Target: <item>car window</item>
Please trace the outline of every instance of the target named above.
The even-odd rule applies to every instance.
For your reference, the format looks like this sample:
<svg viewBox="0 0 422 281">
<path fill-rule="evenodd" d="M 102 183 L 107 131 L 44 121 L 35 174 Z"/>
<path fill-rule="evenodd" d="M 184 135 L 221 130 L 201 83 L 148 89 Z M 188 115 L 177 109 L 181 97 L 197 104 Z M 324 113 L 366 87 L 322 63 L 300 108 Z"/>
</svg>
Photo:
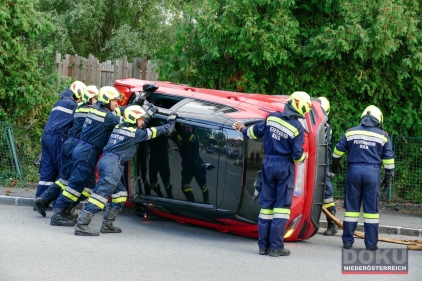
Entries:
<svg viewBox="0 0 422 281">
<path fill-rule="evenodd" d="M 169 109 L 181 101 L 185 98 L 168 96 L 160 95 L 150 95 L 152 96 L 148 97 L 148 101 L 152 103 L 157 107 L 166 108 L 164 109 Z"/>
<path fill-rule="evenodd" d="M 145 182 L 143 189 L 138 193 L 148 196 L 163 197 L 169 199 L 181 200 L 196 203 L 211 205 L 216 205 L 218 162 L 222 138 L 222 133 L 221 129 L 213 128 L 215 129 L 207 128 L 192 122 L 189 124 L 178 121 L 173 131 L 169 136 L 163 135 L 140 144 L 137 157 L 140 164 L 133 163 L 132 165 L 136 167 L 135 173 Z M 156 119 L 152 121 L 152 126 L 158 126 L 161 120 Z"/>
<path fill-rule="evenodd" d="M 194 113 L 206 114 L 210 114 L 219 113 L 217 112 L 225 113 L 236 112 L 237 110 L 233 108 L 229 107 L 225 105 L 211 103 L 197 100 L 196 100 L 189 102 L 179 108 L 180 111 L 182 111 Z"/>
<path fill-rule="evenodd" d="M 175 96 L 165 95 L 158 93 L 154 93 L 147 96 L 147 101 L 153 104 L 157 107 L 168 109 L 169 109 L 179 102 L 184 100 L 186 98 Z M 132 103 L 136 97 L 136 96 L 137 95 L 133 94 L 132 95 L 128 101 L 128 105 Z"/>
<path fill-rule="evenodd" d="M 258 173 L 261 169 L 263 161 L 265 158 L 263 146 L 263 137 L 258 139 L 247 139 L 242 143 L 245 154 L 244 159 L 244 168 L 246 172 L 244 179 L 244 188 L 241 200 L 241 207 L 238 212 L 240 216 L 252 221 L 257 221 L 257 216 L 254 214 L 259 213 L 260 207 L 259 203 L 253 203 L 251 200 L 255 190 L 254 183 Z"/>
</svg>

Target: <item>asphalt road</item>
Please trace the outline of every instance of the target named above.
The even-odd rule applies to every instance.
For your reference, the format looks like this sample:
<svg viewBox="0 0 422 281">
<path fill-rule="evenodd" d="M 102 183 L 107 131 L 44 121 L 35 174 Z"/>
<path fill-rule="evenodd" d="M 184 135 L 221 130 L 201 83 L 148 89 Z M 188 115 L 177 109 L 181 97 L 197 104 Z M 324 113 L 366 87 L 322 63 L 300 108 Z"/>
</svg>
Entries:
<svg viewBox="0 0 422 281">
<path fill-rule="evenodd" d="M 103 234 L 98 237 L 78 237 L 73 234 L 74 227 L 53 227 L 49 225 L 50 211 L 44 219 L 29 207 L 0 205 L 0 281 L 19 280 L 151 280 L 323 280 L 355 280 L 364 278 L 368 280 L 421 280 L 422 272 L 422 251 L 409 251 L 409 275 L 369 275 L 361 276 L 341 274 L 341 236 L 326 237 L 321 234 L 323 230 L 308 241 L 285 244 L 292 251 L 291 257 L 259 256 L 256 240 L 223 233 L 211 229 L 189 225 L 182 225 L 167 219 L 143 220 L 134 214 L 119 214 L 115 224 L 123 229 L 122 234 Z M 98 213 L 91 224 L 92 228 L 100 229 L 102 213 Z M 379 248 L 404 248 L 405 246 L 379 242 Z M 356 239 L 355 248 L 364 248 L 363 240 Z M 389 238 L 416 239 L 414 237 L 382 235 Z"/>
</svg>

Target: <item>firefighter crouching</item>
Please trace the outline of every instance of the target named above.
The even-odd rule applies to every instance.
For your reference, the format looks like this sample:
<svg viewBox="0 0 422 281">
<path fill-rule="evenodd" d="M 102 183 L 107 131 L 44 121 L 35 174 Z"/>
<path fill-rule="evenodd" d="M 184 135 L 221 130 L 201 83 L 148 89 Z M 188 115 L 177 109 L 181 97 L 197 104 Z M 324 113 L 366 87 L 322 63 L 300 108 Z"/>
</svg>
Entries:
<svg viewBox="0 0 422 281">
<path fill-rule="evenodd" d="M 327 176 L 326 178 L 324 198 L 323 201 L 323 205 L 334 217 L 336 213 L 335 203 L 333 199 L 333 189 L 331 179 Z M 332 131 L 328 120 L 325 125 L 327 144 L 328 150 L 327 157 L 327 161 L 326 172 L 328 176 L 329 171 L 330 173 L 330 168 L 329 161 L 331 157 L 332 153 L 331 142 Z M 333 236 L 337 233 L 337 229 L 335 224 L 332 220 L 327 217 L 327 229 L 324 233 L 324 235 L 329 236 Z M 324 97 L 319 97 L 321 104 L 321 106 L 324 110 L 328 118 L 330 111 L 330 104 L 328 100 Z"/>
<path fill-rule="evenodd" d="M 297 118 L 303 118 L 304 114 L 310 111 L 312 106 L 310 96 L 304 92 L 294 92 L 289 98 L 282 113 L 278 112 L 271 113 L 265 120 L 257 124 L 245 128 L 245 125 L 239 122 L 234 123 L 233 128 L 241 132 L 246 137 L 253 139 L 264 137 L 264 153 L 266 156 L 262 166 L 262 187 L 258 199 L 261 209 L 258 221 L 259 241 L 258 239 L 259 255 L 265 255 L 269 253 L 272 257 L 284 256 L 288 256 L 291 252 L 283 246 L 284 234 L 287 222 L 289 221 L 291 204 L 294 191 L 294 162 L 303 162 L 306 157 L 305 153 L 302 147 L 304 143 L 304 130 Z"/>
<path fill-rule="evenodd" d="M 123 204 L 127 198 L 126 188 L 121 181 L 122 174 L 124 169 L 124 163 L 132 158 L 136 151 L 138 143 L 152 139 L 164 134 L 169 135 L 175 126 L 176 113 L 171 113 L 168 118 L 168 124 L 161 126 L 143 129 L 144 121 L 148 116 L 145 110 L 140 105 L 132 105 L 125 108 L 123 123 L 116 126 L 112 132 L 107 144 L 104 148 L 103 155 L 98 164 L 99 179 L 84 209 L 80 212 L 75 229 L 75 235 L 86 236 L 99 236 L 99 231 L 91 230 L 88 226 L 96 213 L 102 210 L 106 207 L 110 195 L 112 199 L 107 207 L 104 216 L 102 225 L 100 229 L 101 233 L 122 233 L 121 229 L 113 225 L 117 215 Z"/>
<path fill-rule="evenodd" d="M 361 116 L 360 125 L 347 130 L 334 149 L 332 160 L 332 171 L 337 174 L 341 167 L 340 164 L 340 159 L 347 150 L 347 158 L 348 164 L 346 182 L 346 190 L 344 204 L 346 211 L 343 226 L 343 232 L 342 239 L 344 248 L 348 249 L 352 247 L 354 242 L 353 234 L 356 229 L 360 213 L 361 204 L 363 200 L 364 229 L 365 235 L 364 242 L 367 250 L 376 250 L 378 241 L 379 215 L 380 184 L 385 187 L 390 187 L 394 171 L 394 157 L 390 142 L 387 133 L 382 130 L 383 126 L 383 115 L 379 108 L 373 105 L 369 105 L 363 112 Z M 385 175 L 383 182 L 381 183 L 380 167 L 382 163 L 384 165 Z"/>
</svg>

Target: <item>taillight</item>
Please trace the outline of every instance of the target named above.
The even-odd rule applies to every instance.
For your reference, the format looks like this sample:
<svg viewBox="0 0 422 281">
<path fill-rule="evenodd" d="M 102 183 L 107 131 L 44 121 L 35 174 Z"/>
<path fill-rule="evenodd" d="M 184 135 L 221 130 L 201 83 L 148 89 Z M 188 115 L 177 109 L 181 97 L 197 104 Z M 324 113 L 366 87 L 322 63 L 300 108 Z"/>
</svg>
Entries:
<svg viewBox="0 0 422 281">
<path fill-rule="evenodd" d="M 294 196 L 297 197 L 302 196 L 304 195 L 305 179 L 305 169 L 307 161 L 307 159 L 305 159 L 305 161 L 301 163 L 295 163 L 295 183 Z"/>
<path fill-rule="evenodd" d="M 284 238 L 288 238 L 293 235 L 294 231 L 295 231 L 302 216 L 302 214 L 301 214 L 293 220 L 286 229 L 284 234 Z"/>
</svg>

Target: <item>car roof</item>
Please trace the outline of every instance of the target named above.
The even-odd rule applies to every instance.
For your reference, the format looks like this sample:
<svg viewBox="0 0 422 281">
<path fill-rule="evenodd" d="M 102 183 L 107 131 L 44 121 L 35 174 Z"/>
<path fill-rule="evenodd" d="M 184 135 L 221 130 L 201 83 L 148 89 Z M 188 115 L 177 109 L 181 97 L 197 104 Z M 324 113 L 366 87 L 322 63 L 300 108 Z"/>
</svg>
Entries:
<svg viewBox="0 0 422 281">
<path fill-rule="evenodd" d="M 232 107 L 237 111 L 224 113 L 224 116 L 212 114 L 212 118 L 199 114 L 193 114 L 188 118 L 209 121 L 213 121 L 220 124 L 225 120 L 233 119 L 234 120 L 241 120 L 245 123 L 249 123 L 264 119 L 272 112 L 277 111 L 283 111 L 286 102 L 289 96 L 285 95 L 250 94 L 228 91 L 190 87 L 189 85 L 181 84 L 165 81 L 151 81 L 132 78 L 127 78 L 115 81 L 115 86 L 119 88 L 125 88 L 130 92 L 143 92 L 142 85 L 154 83 L 160 87 L 155 93 L 160 94 L 165 94 L 216 103 Z"/>
</svg>

